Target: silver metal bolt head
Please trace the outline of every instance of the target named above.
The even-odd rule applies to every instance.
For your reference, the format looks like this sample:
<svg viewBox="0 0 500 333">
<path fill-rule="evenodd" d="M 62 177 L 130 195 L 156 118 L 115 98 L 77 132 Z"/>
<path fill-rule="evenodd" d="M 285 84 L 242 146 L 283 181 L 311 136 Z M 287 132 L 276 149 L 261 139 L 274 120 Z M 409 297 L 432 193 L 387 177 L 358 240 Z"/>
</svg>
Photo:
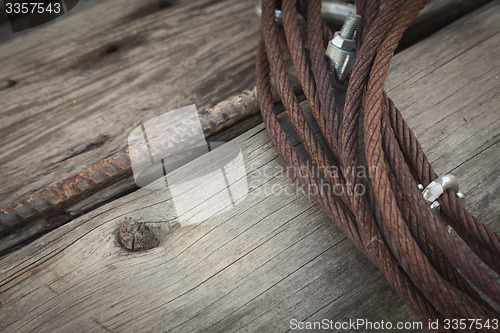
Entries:
<svg viewBox="0 0 500 333">
<path fill-rule="evenodd" d="M 334 36 L 332 40 L 330 40 L 329 44 L 331 44 L 335 47 L 344 51 L 351 51 L 355 49 L 356 45 L 356 43 L 354 39 L 347 39 L 341 36 L 340 32 L 335 32 Z"/>
</svg>

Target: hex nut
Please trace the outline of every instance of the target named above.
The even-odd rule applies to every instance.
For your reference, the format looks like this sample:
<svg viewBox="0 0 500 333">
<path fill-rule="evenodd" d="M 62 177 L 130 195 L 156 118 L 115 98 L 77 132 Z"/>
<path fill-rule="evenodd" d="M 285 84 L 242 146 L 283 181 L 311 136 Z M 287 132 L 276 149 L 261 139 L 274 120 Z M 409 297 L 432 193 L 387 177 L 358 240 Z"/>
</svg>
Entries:
<svg viewBox="0 0 500 333">
<path fill-rule="evenodd" d="M 330 40 L 330 43 L 337 48 L 341 49 L 345 51 L 351 51 L 355 49 L 356 45 L 356 43 L 354 39 L 347 39 L 341 36 L 339 32 L 335 32 L 334 36 L 332 40 Z"/>
</svg>

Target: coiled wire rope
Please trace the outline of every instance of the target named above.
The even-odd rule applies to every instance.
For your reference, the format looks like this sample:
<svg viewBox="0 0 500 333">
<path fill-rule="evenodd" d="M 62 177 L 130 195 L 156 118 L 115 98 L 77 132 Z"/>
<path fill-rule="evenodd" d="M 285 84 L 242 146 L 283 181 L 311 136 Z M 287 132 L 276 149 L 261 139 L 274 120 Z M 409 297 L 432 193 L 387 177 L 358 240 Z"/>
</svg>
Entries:
<svg viewBox="0 0 500 333">
<path fill-rule="evenodd" d="M 258 47 L 256 68 L 258 98 L 264 123 L 273 142 L 285 163 L 302 185 L 309 189 L 321 189 L 309 193 L 344 233 L 380 270 L 394 289 L 415 314 L 425 321 L 457 318 L 489 320 L 500 318 L 493 306 L 500 304 L 500 286 L 493 275 L 480 265 L 450 233 L 438 216 L 431 210 L 418 188 L 418 183 L 426 186 L 437 177 L 417 139 L 383 89 L 391 58 L 405 30 L 420 11 L 431 0 L 389 0 L 381 7 L 381 1 L 356 1 L 357 12 L 362 18 L 356 33 L 357 53 L 355 65 L 349 79 L 343 111 L 337 109 L 325 55 L 326 46 L 333 34 L 322 20 L 320 0 L 265 0 L 262 4 L 262 23 L 263 33 Z M 451 190 L 446 190 L 440 199 L 442 219 L 453 228 L 480 260 L 500 275 L 500 237 L 466 210 Z M 287 135 L 280 124 L 272 95 L 271 77 L 275 83 L 283 105 L 297 135 L 321 175 L 316 175 L 297 154 Z M 326 144 L 321 143 L 307 119 L 292 85 L 284 64 L 283 49 L 289 52 L 309 106 Z M 297 22 L 297 13 L 306 19 L 307 47 L 301 36 L 301 29 Z M 352 171 L 359 167 L 366 167 L 377 172 L 365 178 Z M 363 132 L 366 161 L 362 161 L 359 152 L 359 131 Z M 343 190 L 332 193 L 331 188 L 352 189 L 359 185 L 366 189 L 361 195 L 355 191 Z M 276 9 L 282 10 L 282 25 L 276 23 L 274 14 Z M 340 175 L 329 170 L 345 170 Z M 323 180 L 327 182 L 330 189 L 323 186 Z M 440 326 L 439 331 L 449 331 Z"/>
</svg>

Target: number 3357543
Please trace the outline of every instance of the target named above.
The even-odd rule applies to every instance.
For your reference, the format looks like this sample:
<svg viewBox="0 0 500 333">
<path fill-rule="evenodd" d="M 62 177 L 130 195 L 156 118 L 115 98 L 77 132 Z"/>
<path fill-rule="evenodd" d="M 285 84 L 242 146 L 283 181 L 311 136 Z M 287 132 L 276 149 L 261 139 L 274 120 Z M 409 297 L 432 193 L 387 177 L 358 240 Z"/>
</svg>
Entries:
<svg viewBox="0 0 500 333">
<path fill-rule="evenodd" d="M 14 3 L 5 3 L 6 14 L 36 14 L 53 13 L 57 14 L 61 12 L 61 4 L 57 2 L 55 3 L 50 3 L 46 4 L 42 3 Z"/>
</svg>

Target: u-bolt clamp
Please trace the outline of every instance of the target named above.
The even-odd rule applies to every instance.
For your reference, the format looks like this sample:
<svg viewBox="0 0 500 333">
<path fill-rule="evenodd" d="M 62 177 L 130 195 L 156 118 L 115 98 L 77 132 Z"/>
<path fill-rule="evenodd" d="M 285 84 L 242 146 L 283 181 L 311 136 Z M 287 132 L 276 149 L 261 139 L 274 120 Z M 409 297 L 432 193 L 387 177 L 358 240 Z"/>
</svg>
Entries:
<svg viewBox="0 0 500 333">
<path fill-rule="evenodd" d="M 428 185 L 425 189 L 422 184 L 419 184 L 418 187 L 422 192 L 424 198 L 430 206 L 430 207 L 435 213 L 439 215 L 440 211 L 440 205 L 437 200 L 447 189 L 451 189 L 455 194 L 456 197 L 464 203 L 465 197 L 459 190 L 459 184 L 458 179 L 454 176 L 450 174 L 447 174 L 437 178 Z"/>
<path fill-rule="evenodd" d="M 342 91 L 346 90 L 345 80 L 352 70 L 356 56 L 355 50 L 356 44 L 354 38 L 356 29 L 361 18 L 360 16 L 355 14 L 356 8 L 354 4 L 333 0 L 323 0 L 321 12 L 323 18 L 326 22 L 337 25 L 343 24 L 341 30 L 335 33 L 333 39 L 329 41 L 326 53 L 330 74 L 331 82 L 334 88 Z M 275 21 L 282 24 L 282 12 L 276 8 L 275 13 Z M 256 13 L 260 16 L 262 15 L 262 3 L 260 2 L 255 8 Z M 305 23 L 304 18 L 298 14 L 298 23 Z"/>
<path fill-rule="evenodd" d="M 356 59 L 356 50 L 355 33 L 361 17 L 358 15 L 351 12 L 346 18 L 340 31 L 335 32 L 333 39 L 329 41 L 326 51 L 326 56 L 328 60 L 328 64 L 331 82 L 334 88 L 342 91 L 346 90 L 345 80 L 352 70 Z"/>
</svg>

